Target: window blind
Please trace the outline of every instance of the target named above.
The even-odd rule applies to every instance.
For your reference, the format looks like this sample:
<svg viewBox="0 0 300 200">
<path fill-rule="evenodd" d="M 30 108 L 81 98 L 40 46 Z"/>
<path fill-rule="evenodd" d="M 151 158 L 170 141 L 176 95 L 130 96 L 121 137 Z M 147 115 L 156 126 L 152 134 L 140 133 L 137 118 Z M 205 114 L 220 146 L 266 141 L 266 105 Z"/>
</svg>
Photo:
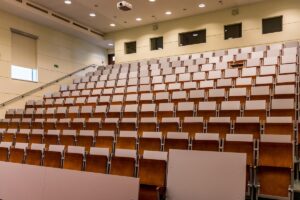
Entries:
<svg viewBox="0 0 300 200">
<path fill-rule="evenodd" d="M 37 66 L 37 37 L 26 34 L 19 31 L 13 30 L 12 31 L 12 65 L 28 68 L 36 68 Z"/>
</svg>

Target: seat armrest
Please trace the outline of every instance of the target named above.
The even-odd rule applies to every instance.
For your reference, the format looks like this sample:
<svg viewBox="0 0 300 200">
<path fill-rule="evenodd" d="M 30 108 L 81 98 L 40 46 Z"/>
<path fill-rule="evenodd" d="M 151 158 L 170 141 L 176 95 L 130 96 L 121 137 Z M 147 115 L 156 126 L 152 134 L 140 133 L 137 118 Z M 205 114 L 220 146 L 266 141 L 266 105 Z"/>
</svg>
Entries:
<svg viewBox="0 0 300 200">
<path fill-rule="evenodd" d="M 166 199 L 166 187 L 164 186 L 162 187 L 154 185 L 140 184 L 140 188 L 143 188 L 149 190 L 155 191 L 157 194 L 157 196 L 159 200 L 162 199 Z"/>
<path fill-rule="evenodd" d="M 166 187 L 164 186 L 162 187 L 156 187 L 156 189 L 160 195 L 161 197 L 161 195 L 165 196 L 166 192 Z"/>
</svg>

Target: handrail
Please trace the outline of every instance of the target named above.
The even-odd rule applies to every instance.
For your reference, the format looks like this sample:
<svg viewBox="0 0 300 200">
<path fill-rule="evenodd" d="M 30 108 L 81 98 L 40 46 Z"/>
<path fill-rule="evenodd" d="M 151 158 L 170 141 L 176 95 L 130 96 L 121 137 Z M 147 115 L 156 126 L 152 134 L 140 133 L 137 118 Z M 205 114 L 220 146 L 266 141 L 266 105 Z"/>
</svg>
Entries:
<svg viewBox="0 0 300 200">
<path fill-rule="evenodd" d="M 63 76 L 53 81 L 47 83 L 37 88 L 31 90 L 18 96 L 11 99 L 7 101 L 0 104 L 0 107 L 4 107 L 9 104 L 30 95 L 52 85 L 55 83 L 57 83 L 62 80 L 66 78 L 70 77 L 77 73 L 85 70 L 91 67 L 97 67 L 97 65 L 93 64 L 88 66 L 87 66 L 75 71 Z"/>
</svg>

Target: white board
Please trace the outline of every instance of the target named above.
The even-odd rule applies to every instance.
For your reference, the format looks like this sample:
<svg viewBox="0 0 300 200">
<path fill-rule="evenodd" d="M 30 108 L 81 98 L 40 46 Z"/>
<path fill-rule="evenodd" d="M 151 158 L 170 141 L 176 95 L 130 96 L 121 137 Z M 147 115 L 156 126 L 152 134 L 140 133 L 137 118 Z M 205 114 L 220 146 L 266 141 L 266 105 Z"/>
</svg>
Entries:
<svg viewBox="0 0 300 200">
<path fill-rule="evenodd" d="M 170 150 L 169 157 L 167 185 L 167 194 L 168 200 L 181 200 L 185 199 L 192 200 L 197 200 L 201 199 L 210 200 L 224 199 L 229 200 L 245 200 L 246 176 L 246 154 L 236 153 L 215 152 L 197 151 L 174 150 Z"/>
<path fill-rule="evenodd" d="M 139 179 L 135 178 L 93 173 L 68 170 L 35 166 L 10 163 L 0 162 L 0 199 L 7 200 L 15 200 L 19 199 L 26 200 L 64 200 L 68 199 L 77 200 L 81 200 L 85 199 L 92 200 L 97 200 L 101 199 L 110 200 L 138 200 L 139 186 Z"/>
</svg>

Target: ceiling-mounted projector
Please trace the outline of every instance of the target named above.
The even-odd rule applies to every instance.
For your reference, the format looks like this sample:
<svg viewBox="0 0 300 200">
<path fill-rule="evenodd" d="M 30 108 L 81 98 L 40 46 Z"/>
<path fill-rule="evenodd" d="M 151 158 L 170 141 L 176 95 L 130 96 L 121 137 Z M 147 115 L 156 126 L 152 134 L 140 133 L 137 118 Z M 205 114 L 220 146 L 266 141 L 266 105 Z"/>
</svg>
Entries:
<svg viewBox="0 0 300 200">
<path fill-rule="evenodd" d="M 117 3 L 117 8 L 120 10 L 124 11 L 128 11 L 132 9 L 132 4 L 128 3 L 130 2 L 125 1 L 121 1 Z"/>
</svg>

